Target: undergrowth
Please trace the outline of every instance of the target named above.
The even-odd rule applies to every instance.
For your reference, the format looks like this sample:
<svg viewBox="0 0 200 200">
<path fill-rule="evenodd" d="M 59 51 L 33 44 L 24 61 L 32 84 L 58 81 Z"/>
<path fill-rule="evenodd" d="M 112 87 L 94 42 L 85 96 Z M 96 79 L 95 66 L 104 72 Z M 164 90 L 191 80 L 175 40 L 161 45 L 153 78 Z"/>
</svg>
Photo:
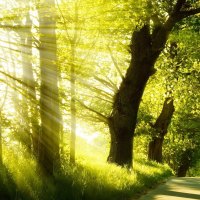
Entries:
<svg viewBox="0 0 200 200">
<path fill-rule="evenodd" d="M 77 162 L 75 166 L 68 165 L 68 157 L 63 157 L 62 170 L 55 173 L 55 179 L 48 179 L 43 177 L 37 173 L 37 168 L 36 163 L 33 158 L 18 151 L 14 153 L 12 149 L 6 151 L 6 155 L 4 159 L 4 165 L 0 167 L 0 199 L 3 200 L 78 200 L 124 200 L 129 199 L 142 193 L 147 189 L 150 188 L 167 177 L 171 176 L 172 173 L 168 166 L 164 165 L 160 165 L 156 163 L 147 161 L 143 156 L 135 156 L 133 170 L 129 171 L 120 167 L 106 163 L 101 157 L 98 151 L 89 153 L 85 147 L 84 151 L 78 152 Z"/>
</svg>

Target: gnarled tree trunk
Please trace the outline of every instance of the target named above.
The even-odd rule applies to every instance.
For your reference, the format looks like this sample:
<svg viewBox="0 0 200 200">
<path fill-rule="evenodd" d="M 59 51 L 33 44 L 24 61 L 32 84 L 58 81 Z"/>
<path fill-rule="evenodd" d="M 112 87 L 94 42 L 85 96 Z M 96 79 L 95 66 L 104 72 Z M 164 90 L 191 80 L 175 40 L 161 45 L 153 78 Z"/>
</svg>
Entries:
<svg viewBox="0 0 200 200">
<path fill-rule="evenodd" d="M 127 165 L 125 166 L 131 167 L 132 163 L 133 140 L 134 132 L 136 125 L 137 116 L 138 110 L 145 86 L 150 76 L 155 72 L 153 67 L 158 55 L 154 55 L 152 49 L 152 41 L 150 33 L 149 26 L 145 25 L 142 29 L 134 32 L 132 37 L 131 52 L 132 59 L 130 65 L 118 91 L 115 96 L 114 100 L 112 113 L 109 119 L 109 126 L 111 137 L 111 143 L 110 152 L 108 157 L 108 161 L 115 163 L 122 166 Z"/>
<path fill-rule="evenodd" d="M 160 163 L 162 162 L 162 149 L 164 138 L 165 134 L 166 135 L 168 127 L 170 123 L 175 109 L 174 110 L 173 99 L 171 98 L 166 98 L 164 103 L 163 106 L 162 110 L 153 127 L 155 130 L 156 136 L 153 137 L 149 144 L 148 157 L 149 161 L 150 160 L 156 161 Z"/>
</svg>

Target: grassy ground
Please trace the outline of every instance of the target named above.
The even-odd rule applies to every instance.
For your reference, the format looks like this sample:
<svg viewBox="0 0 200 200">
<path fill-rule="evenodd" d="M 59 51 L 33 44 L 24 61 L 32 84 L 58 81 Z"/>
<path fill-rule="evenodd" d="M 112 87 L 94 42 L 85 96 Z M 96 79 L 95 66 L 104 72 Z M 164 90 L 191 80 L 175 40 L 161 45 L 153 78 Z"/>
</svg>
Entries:
<svg viewBox="0 0 200 200">
<path fill-rule="evenodd" d="M 77 154 L 78 154 L 76 166 L 69 166 L 67 157 L 63 157 L 62 170 L 61 172 L 56 173 L 55 180 L 49 180 L 40 176 L 36 170 L 36 164 L 34 160 L 24 153 L 19 153 L 22 151 L 15 151 L 12 149 L 7 149 L 4 158 L 4 165 L 0 167 L 0 199 L 5 200 L 58 200 L 125 200 L 144 192 L 146 189 L 150 188 L 162 180 L 170 176 L 171 174 L 169 167 L 146 161 L 144 157 L 140 155 L 136 156 L 134 163 L 133 171 L 128 171 L 114 165 L 107 164 L 105 161 L 105 157 L 100 153 L 102 149 L 95 150 L 91 151 L 90 145 L 84 144 L 84 151 L 79 148 Z"/>
</svg>

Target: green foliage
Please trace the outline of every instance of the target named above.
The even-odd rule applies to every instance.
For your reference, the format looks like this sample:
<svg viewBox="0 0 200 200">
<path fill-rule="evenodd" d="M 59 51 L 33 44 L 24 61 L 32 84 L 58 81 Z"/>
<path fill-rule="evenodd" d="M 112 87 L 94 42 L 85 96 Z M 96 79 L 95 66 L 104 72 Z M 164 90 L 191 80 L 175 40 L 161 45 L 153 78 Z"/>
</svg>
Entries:
<svg viewBox="0 0 200 200">
<path fill-rule="evenodd" d="M 188 173 L 188 176 L 194 176 L 199 177 L 200 175 L 200 162 L 199 159 L 197 163 L 195 163 L 197 164 L 192 167 L 191 168 Z"/>
</svg>

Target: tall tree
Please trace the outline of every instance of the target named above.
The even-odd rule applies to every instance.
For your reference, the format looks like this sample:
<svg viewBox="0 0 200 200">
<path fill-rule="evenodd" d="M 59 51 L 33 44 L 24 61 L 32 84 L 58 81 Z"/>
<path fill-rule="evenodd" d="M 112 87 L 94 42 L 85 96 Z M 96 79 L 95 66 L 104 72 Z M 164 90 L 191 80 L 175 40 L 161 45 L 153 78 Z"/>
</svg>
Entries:
<svg viewBox="0 0 200 200">
<path fill-rule="evenodd" d="M 114 98 L 112 114 L 109 119 L 109 126 L 111 137 L 111 143 L 108 161 L 123 166 L 132 167 L 133 139 L 137 121 L 137 115 L 141 99 L 147 82 L 150 76 L 155 73 L 154 65 L 165 46 L 169 35 L 176 23 L 187 17 L 200 12 L 200 8 L 193 8 L 189 1 L 183 0 L 178 0 L 174 3 L 166 1 L 164 2 L 158 1 L 157 6 L 162 5 L 160 4 L 168 5 L 168 9 L 166 12 L 168 15 L 167 20 L 160 12 L 152 12 L 153 14 L 149 16 L 144 24 L 135 29 L 132 35 L 130 47 L 131 52 L 131 60 L 125 76 Z M 152 9 L 155 6 L 156 2 L 148 1 L 148 7 Z"/>
<path fill-rule="evenodd" d="M 2 141 L 2 115 L 1 117 L 2 113 L 0 111 L 0 167 L 2 165 L 3 161 L 3 149 L 2 144 L 3 146 Z"/>
<path fill-rule="evenodd" d="M 58 79 L 57 56 L 56 31 L 55 33 L 56 25 L 55 4 L 54 0 L 44 1 L 46 0 L 41 0 L 38 10 L 39 18 L 40 44 L 39 50 L 40 56 L 41 79 L 40 98 L 40 104 L 41 126 L 40 144 L 39 151 L 39 162 L 43 169 L 45 173 L 49 175 L 53 175 L 54 169 L 59 163 L 59 142 L 60 120 L 59 104 L 58 91 Z"/>
<path fill-rule="evenodd" d="M 36 87 L 36 83 L 34 79 L 33 70 L 33 65 L 31 60 L 32 58 L 32 47 L 33 43 L 32 38 L 32 30 L 31 32 L 32 25 L 32 21 L 30 17 L 30 9 L 26 8 L 27 12 L 25 18 L 26 21 L 21 33 L 20 33 L 22 49 L 22 60 L 23 74 L 24 92 L 23 101 L 26 106 L 26 110 L 24 107 L 23 110 L 23 115 L 24 121 L 27 121 L 26 129 L 28 129 L 26 132 L 32 140 L 33 151 L 36 156 L 38 156 L 39 146 L 39 130 L 38 113 L 37 108 Z M 30 117 L 27 119 L 26 115 L 27 112 L 30 113 Z"/>
<path fill-rule="evenodd" d="M 74 9 L 75 7 L 74 26 L 74 33 L 71 39 L 69 38 L 68 38 L 70 42 L 70 47 L 71 52 L 70 61 L 70 89 L 71 87 L 70 94 L 71 98 L 70 102 L 71 116 L 71 132 L 70 149 L 70 163 L 74 164 L 75 162 L 75 156 L 76 132 L 76 91 L 76 66 L 75 62 L 76 52 L 76 47 L 78 39 L 78 33 L 79 33 L 77 25 L 78 25 L 79 16 L 78 9 L 78 2 L 75 2 Z"/>
<path fill-rule="evenodd" d="M 8 85 L 7 85 L 5 90 L 5 94 L 3 98 L 3 101 L 0 106 L 0 167 L 3 163 L 3 147 L 2 132 L 2 124 L 3 120 L 1 119 L 3 119 L 3 115 L 2 111 L 5 103 L 6 101 L 7 95 Z"/>
</svg>

